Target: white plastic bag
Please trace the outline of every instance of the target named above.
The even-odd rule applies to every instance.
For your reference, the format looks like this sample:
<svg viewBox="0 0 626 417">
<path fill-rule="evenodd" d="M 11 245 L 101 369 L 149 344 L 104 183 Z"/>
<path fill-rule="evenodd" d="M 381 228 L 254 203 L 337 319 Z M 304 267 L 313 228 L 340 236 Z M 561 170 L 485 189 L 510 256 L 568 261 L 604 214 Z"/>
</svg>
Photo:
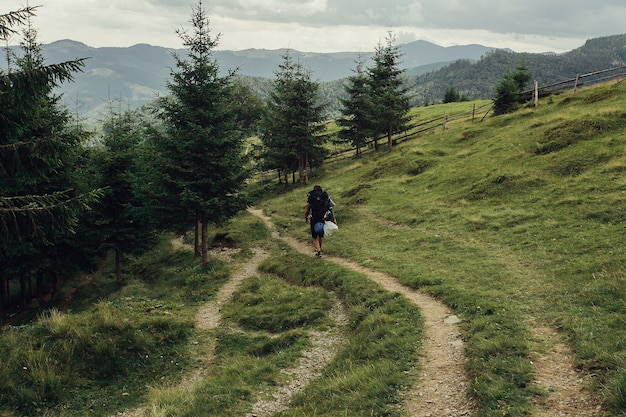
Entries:
<svg viewBox="0 0 626 417">
<path fill-rule="evenodd" d="M 331 236 L 338 230 L 338 226 L 334 223 L 330 221 L 326 220 L 324 224 L 324 236 L 327 237 Z"/>
</svg>

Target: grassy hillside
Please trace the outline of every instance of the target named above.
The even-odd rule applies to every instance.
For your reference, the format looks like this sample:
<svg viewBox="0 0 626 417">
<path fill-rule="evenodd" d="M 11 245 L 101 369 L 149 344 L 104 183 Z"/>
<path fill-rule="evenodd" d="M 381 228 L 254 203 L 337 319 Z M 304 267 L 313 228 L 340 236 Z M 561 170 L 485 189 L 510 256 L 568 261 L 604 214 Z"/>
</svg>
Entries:
<svg viewBox="0 0 626 417">
<path fill-rule="evenodd" d="M 399 144 L 392 152 L 371 153 L 359 160 L 351 159 L 329 163 L 313 182 L 320 182 L 337 204 L 340 232 L 325 243 L 327 253 L 353 259 L 371 268 L 387 272 L 405 284 L 436 295 L 462 315 L 469 359 L 467 368 L 474 380 L 471 388 L 485 411 L 479 415 L 524 415 L 533 394 L 530 350 L 532 327 L 547 326 L 558 329 L 574 351 L 580 369 L 594 375 L 597 389 L 614 416 L 626 408 L 626 258 L 624 221 L 626 202 L 626 100 L 625 82 L 569 93 L 543 100 L 537 108 L 527 108 L 510 115 L 486 118 L 483 122 L 454 122 L 445 133 L 441 131 Z M 302 222 L 305 189 L 296 189 L 262 205 L 285 232 L 307 240 L 307 229 Z M 427 120 L 451 110 L 444 105 L 417 109 L 417 117 Z M 502 408 L 514 410 L 507 414 L 501 414 Z"/>
<path fill-rule="evenodd" d="M 461 318 L 471 385 L 467 392 L 477 400 L 476 417 L 533 415 L 533 406 L 543 393 L 534 383 L 535 328 L 554 328 L 574 352 L 579 370 L 593 376 L 593 389 L 604 402 L 603 416 L 623 416 L 626 408 L 626 262 L 624 209 L 626 198 L 626 82 L 580 90 L 541 101 L 538 108 L 526 108 L 510 115 L 449 123 L 446 132 L 441 129 L 401 142 L 391 151 L 367 152 L 361 159 L 347 158 L 328 162 L 312 181 L 321 183 L 335 200 L 340 231 L 324 243 L 325 253 L 353 260 L 371 269 L 387 272 L 406 285 L 429 293 L 447 303 Z M 228 245 L 238 249 L 227 262 L 213 257 L 208 269 L 201 269 L 190 251 L 174 247 L 166 236 L 155 249 L 131 262 L 124 285 L 115 285 L 111 263 L 91 278 L 75 282 L 58 308 L 23 326 L 2 329 L 0 337 L 0 416 L 110 416 L 128 409 L 145 416 L 242 416 L 287 378 L 282 371 L 292 367 L 313 342 L 312 333 L 341 328 L 343 340 L 322 375 L 300 392 L 281 416 L 402 416 L 403 391 L 418 378 L 423 321 L 417 308 L 402 297 L 383 290 L 362 275 L 324 261 L 298 254 L 274 239 L 259 220 L 243 213 L 225 229 L 213 230 L 215 246 Z M 303 218 L 306 188 L 277 188 L 257 205 L 271 215 L 281 234 L 310 240 Z M 251 261 L 256 246 L 268 252 L 257 276 L 248 278 L 219 309 L 222 318 L 217 328 L 201 329 L 196 316 L 241 266 Z M 468 111 L 473 103 L 454 103 L 413 109 L 418 121 Z M 346 323 L 339 323 L 331 313 L 338 300 L 345 310 Z"/>
</svg>

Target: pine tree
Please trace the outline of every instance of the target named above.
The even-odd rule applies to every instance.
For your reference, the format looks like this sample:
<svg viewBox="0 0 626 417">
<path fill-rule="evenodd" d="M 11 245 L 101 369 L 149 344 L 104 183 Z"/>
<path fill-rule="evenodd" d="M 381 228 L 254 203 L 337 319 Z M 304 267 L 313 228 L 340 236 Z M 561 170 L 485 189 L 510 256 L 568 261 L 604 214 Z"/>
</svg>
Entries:
<svg viewBox="0 0 626 417">
<path fill-rule="evenodd" d="M 405 129 L 407 124 L 410 120 L 408 116 L 409 106 L 408 90 L 404 85 L 402 75 L 404 71 L 399 68 L 400 50 L 395 44 L 395 36 L 389 33 L 385 45 L 379 44 L 376 48 L 373 58 L 374 62 L 373 66 L 368 69 L 372 107 L 370 117 L 373 124 L 373 133 L 386 136 L 388 149 L 392 150 L 392 135 Z"/>
<path fill-rule="evenodd" d="M 59 104 L 59 97 L 53 94 L 53 89 L 62 82 L 71 81 L 73 72 L 83 69 L 83 59 L 45 66 L 40 46 L 36 40 L 36 31 L 30 27 L 30 18 L 34 16 L 35 8 L 28 7 L 0 17 L 0 34 L 4 40 L 16 32 L 12 27 L 16 24 L 27 24 L 22 43 L 23 55 L 18 58 L 7 52 L 7 72 L 0 71 L 0 262 L 4 268 L 0 284 L 0 310 L 8 300 L 9 277 L 19 275 L 23 301 L 26 297 L 26 281 L 35 276 L 39 285 L 44 277 L 56 274 L 53 270 L 60 261 L 54 252 L 54 245 L 73 232 L 82 211 L 100 194 L 97 190 L 82 194 L 77 192 L 72 181 L 72 169 L 76 152 L 84 138 L 80 133 L 68 127 L 72 117 Z"/>
<path fill-rule="evenodd" d="M 253 136 L 257 134 L 257 128 L 260 120 L 261 120 L 264 109 L 264 105 L 260 98 L 252 92 L 251 87 L 238 78 L 235 80 L 234 87 L 234 98 L 237 104 L 237 108 L 239 109 L 238 121 L 247 136 Z"/>
<path fill-rule="evenodd" d="M 452 86 L 447 89 L 445 93 L 443 102 L 446 103 L 450 103 L 457 102 L 461 101 L 461 96 L 453 86 Z"/>
<path fill-rule="evenodd" d="M 192 216 L 200 226 L 202 235 L 201 251 L 203 265 L 208 263 L 208 224 L 221 225 L 247 206 L 247 199 L 242 191 L 249 174 L 245 167 L 243 148 L 244 138 L 237 116 L 241 114 L 234 98 L 234 71 L 225 76 L 220 76 L 218 64 L 212 54 L 213 49 L 218 45 L 219 35 L 215 38 L 211 36 L 207 14 L 200 1 L 193 8 L 191 23 L 193 27 L 191 33 L 179 28 L 177 32 L 188 52 L 185 59 L 175 55 L 176 68 L 167 84 L 170 96 L 160 99 L 161 117 L 165 123 L 166 131 L 157 144 L 157 149 L 163 157 L 162 177 L 164 190 L 172 197 L 178 199 L 177 205 L 180 217 Z"/>
<path fill-rule="evenodd" d="M 122 282 L 121 264 L 125 254 L 135 253 L 144 249 L 151 241 L 151 231 L 149 217 L 145 215 L 142 199 L 139 197 L 138 186 L 142 181 L 139 175 L 139 148 L 145 137 L 142 125 L 130 110 L 123 113 L 112 110 L 103 124 L 102 148 L 95 151 L 92 160 L 97 172 L 97 186 L 104 189 L 104 195 L 100 202 L 94 206 L 94 211 L 91 217 L 93 227 L 100 250 L 113 250 L 115 254 L 116 282 Z"/>
<path fill-rule="evenodd" d="M 285 185 L 288 184 L 287 175 L 298 170 L 300 183 L 304 184 L 308 183 L 308 167 L 321 163 L 325 152 L 322 145 L 326 139 L 322 132 L 324 128 L 322 121 L 323 106 L 318 103 L 319 84 L 311 79 L 311 74 L 303 68 L 301 64 L 294 62 L 288 52 L 283 57 L 283 61 L 279 66 L 267 104 L 266 110 L 261 129 L 263 144 L 263 158 L 270 167 L 281 169 L 285 177 Z"/>
<path fill-rule="evenodd" d="M 509 113 L 515 111 L 518 107 L 518 100 L 519 90 L 518 85 L 513 78 L 512 73 L 506 73 L 496 86 L 495 90 L 494 104 L 493 108 L 496 115 Z"/>
<path fill-rule="evenodd" d="M 520 94 L 527 86 L 532 77 L 532 75 L 525 63 L 523 63 L 517 66 L 516 71 L 510 71 L 504 74 L 495 89 L 494 105 L 493 107 L 495 115 L 505 114 L 515 111 L 519 106 L 519 98 Z"/>
<path fill-rule="evenodd" d="M 532 73 L 524 61 L 516 67 L 516 71 L 512 73 L 512 78 L 517 85 L 518 89 L 520 93 L 524 91 L 524 89 L 528 88 L 529 83 L 532 78 Z"/>
<path fill-rule="evenodd" d="M 357 159 L 361 154 L 361 148 L 365 146 L 367 139 L 371 134 L 372 127 L 369 115 L 371 111 L 372 106 L 369 88 L 368 77 L 363 68 L 364 64 L 360 57 L 356 62 L 356 68 L 353 75 L 348 78 L 344 86 L 347 97 L 341 99 L 342 109 L 342 117 L 337 120 L 338 125 L 343 128 L 337 133 L 341 141 L 349 143 L 356 149 L 356 153 Z"/>
</svg>

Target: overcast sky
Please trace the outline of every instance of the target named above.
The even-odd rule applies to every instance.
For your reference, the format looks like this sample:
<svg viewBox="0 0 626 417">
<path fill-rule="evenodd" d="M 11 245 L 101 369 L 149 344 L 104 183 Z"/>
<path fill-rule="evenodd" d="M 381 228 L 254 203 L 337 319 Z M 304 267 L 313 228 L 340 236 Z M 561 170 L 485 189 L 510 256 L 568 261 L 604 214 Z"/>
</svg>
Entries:
<svg viewBox="0 0 626 417">
<path fill-rule="evenodd" d="M 477 44 L 492 47 L 510 48 L 518 52 L 563 52 L 579 47 L 589 38 L 626 33 L 626 1 L 622 0 L 293 0 L 203 0 L 203 6 L 208 12 L 213 35 L 221 34 L 218 49 L 240 50 L 249 48 L 266 49 L 288 48 L 305 52 L 370 51 L 392 31 L 396 36 L 398 45 L 416 40 L 426 40 L 442 46 Z M 189 28 L 192 8 L 198 0 L 28 0 L 30 5 L 41 5 L 33 22 L 42 43 L 71 38 L 93 47 L 114 46 L 129 46 L 139 43 L 175 48 L 181 47 L 175 28 Z M 3 0 L 0 14 L 16 9 Z M 9 3 L 25 5 L 27 0 L 10 1 Z"/>
</svg>

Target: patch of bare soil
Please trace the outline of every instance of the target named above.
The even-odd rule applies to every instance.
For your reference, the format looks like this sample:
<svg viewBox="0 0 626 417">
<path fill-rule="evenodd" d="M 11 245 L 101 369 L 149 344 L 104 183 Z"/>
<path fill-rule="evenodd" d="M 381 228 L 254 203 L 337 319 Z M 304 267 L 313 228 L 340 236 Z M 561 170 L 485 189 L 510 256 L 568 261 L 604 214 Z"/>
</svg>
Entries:
<svg viewBox="0 0 626 417">
<path fill-rule="evenodd" d="M 560 336 L 555 329 L 543 327 L 533 329 L 533 335 L 539 346 L 536 353 L 537 357 L 533 363 L 536 374 L 535 383 L 547 393 L 546 397 L 537 402 L 536 406 L 538 410 L 536 417 L 592 417 L 600 415 L 602 409 L 600 401 L 592 395 L 588 389 L 591 383 L 590 376 L 581 372 L 575 368 L 570 348 L 560 340 Z"/>
</svg>

